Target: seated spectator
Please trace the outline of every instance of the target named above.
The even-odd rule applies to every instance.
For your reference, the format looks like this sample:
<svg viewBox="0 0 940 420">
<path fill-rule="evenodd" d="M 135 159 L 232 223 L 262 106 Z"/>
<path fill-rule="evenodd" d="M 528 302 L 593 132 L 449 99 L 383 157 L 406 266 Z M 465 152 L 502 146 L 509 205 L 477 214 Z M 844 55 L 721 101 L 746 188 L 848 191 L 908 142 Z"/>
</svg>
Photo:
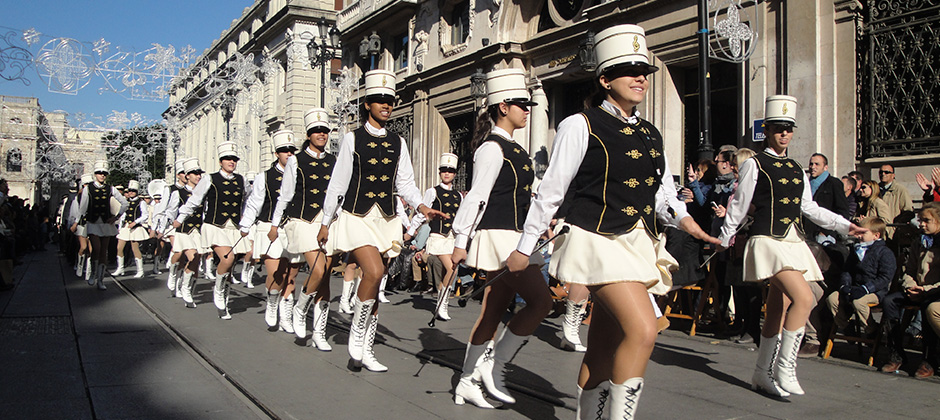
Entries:
<svg viewBox="0 0 940 420">
<path fill-rule="evenodd" d="M 877 184 L 873 181 L 864 181 L 860 189 L 860 199 L 855 219 L 856 221 L 860 222 L 869 217 L 876 217 L 880 218 L 888 223 L 891 223 L 890 219 L 891 213 L 887 205 L 879 196 L 879 189 Z M 890 237 L 891 229 L 889 226 L 888 236 Z"/>
<path fill-rule="evenodd" d="M 836 328 L 844 330 L 853 311 L 860 328 L 866 335 L 872 333 L 873 327 L 869 322 L 870 314 L 869 304 L 878 304 L 886 295 L 896 270 L 896 260 L 893 254 L 884 243 L 886 224 L 884 220 L 876 217 L 864 219 L 861 226 L 870 230 L 860 237 L 861 242 L 855 245 L 854 252 L 850 255 L 842 273 L 838 290 L 830 294 L 827 300 L 829 308 L 833 316 Z"/>
<path fill-rule="evenodd" d="M 889 217 L 881 217 L 889 223 L 906 223 L 913 219 L 913 203 L 910 194 L 906 188 L 895 181 L 896 174 L 893 165 L 889 164 L 883 164 L 879 171 L 879 176 L 881 181 L 879 185 L 881 189 L 880 196 L 887 204 L 890 215 Z M 893 232 L 889 229 L 888 233 L 889 239 L 893 237 Z"/>
<path fill-rule="evenodd" d="M 883 323 L 885 327 L 889 351 L 889 361 L 882 368 L 882 372 L 897 373 L 907 360 L 903 347 L 904 330 L 900 327 L 901 311 L 906 306 L 919 306 L 931 328 L 923 328 L 923 338 L 924 358 L 915 373 L 915 377 L 922 378 L 933 376 L 938 360 L 937 335 L 940 330 L 940 265 L 940 203 L 932 202 L 924 205 L 919 213 L 920 239 L 913 242 L 909 259 L 903 269 L 901 279 L 901 291 L 889 294 L 883 299 Z"/>
<path fill-rule="evenodd" d="M 846 201 L 848 206 L 849 218 L 854 217 L 857 211 L 858 205 L 855 193 L 857 183 L 855 179 L 849 176 L 842 176 L 843 190 L 846 197 Z"/>
<path fill-rule="evenodd" d="M 931 179 L 928 180 L 923 174 L 918 173 L 916 176 L 916 181 L 923 191 L 923 195 L 922 199 L 925 203 L 929 202 L 940 201 L 940 175 L 940 167 L 935 167 L 932 171 Z"/>
</svg>

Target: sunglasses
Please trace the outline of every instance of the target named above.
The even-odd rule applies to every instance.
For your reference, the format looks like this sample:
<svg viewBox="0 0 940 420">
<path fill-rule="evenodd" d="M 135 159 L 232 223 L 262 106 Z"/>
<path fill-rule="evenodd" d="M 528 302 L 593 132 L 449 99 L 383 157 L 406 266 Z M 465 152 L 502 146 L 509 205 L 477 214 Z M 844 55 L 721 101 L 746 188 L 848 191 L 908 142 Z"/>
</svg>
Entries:
<svg viewBox="0 0 940 420">
<path fill-rule="evenodd" d="M 887 171 L 881 170 L 880 169 L 879 174 L 894 174 L 894 172 L 892 171 Z"/>
<path fill-rule="evenodd" d="M 328 134 L 331 130 L 329 128 L 325 127 L 316 127 L 309 130 L 308 129 L 308 133 L 324 133 Z"/>
</svg>

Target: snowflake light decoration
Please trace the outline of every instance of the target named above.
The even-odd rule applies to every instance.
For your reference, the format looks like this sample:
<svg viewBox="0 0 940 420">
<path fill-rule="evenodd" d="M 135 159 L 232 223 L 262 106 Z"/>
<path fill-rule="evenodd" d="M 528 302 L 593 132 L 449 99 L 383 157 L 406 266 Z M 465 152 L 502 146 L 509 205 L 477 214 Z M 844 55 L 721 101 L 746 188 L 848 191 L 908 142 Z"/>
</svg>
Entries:
<svg viewBox="0 0 940 420">
<path fill-rule="evenodd" d="M 93 51 L 95 51 L 98 55 L 100 57 L 109 51 L 110 42 L 107 41 L 103 38 L 98 38 L 100 39 L 94 42 L 94 47 Z"/>
<path fill-rule="evenodd" d="M 711 18 L 713 29 L 710 36 L 714 44 L 718 45 L 717 50 L 721 53 L 722 57 L 717 56 L 717 52 L 710 46 L 713 57 L 720 58 L 734 62 L 742 62 L 748 60 L 756 45 L 757 31 L 748 24 L 749 19 L 742 18 L 742 14 L 747 13 L 739 0 L 709 0 L 709 7 L 715 9 L 711 14 Z M 726 12 L 722 16 L 722 10 Z"/>
<path fill-rule="evenodd" d="M 39 39 L 41 35 L 35 28 L 29 28 L 23 32 L 22 39 L 29 47 L 31 47 L 40 41 Z"/>
<path fill-rule="evenodd" d="M 65 38 L 56 38 L 46 43 L 36 58 L 37 67 L 41 76 L 46 83 L 50 91 L 55 92 L 75 95 L 82 88 L 88 84 L 95 69 L 95 66 L 89 55 L 85 54 L 83 45 L 76 40 Z"/>
</svg>

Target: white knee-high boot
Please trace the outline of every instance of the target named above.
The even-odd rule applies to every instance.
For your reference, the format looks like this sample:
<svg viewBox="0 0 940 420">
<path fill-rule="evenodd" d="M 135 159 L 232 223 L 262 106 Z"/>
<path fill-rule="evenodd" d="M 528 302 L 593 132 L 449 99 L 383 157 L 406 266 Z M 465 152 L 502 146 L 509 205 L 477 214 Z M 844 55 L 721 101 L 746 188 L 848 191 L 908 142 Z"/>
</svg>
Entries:
<svg viewBox="0 0 940 420">
<path fill-rule="evenodd" d="M 356 365 L 361 365 L 361 361 L 363 356 L 363 348 L 371 317 L 372 309 L 376 303 L 376 299 L 369 299 L 364 302 L 360 301 L 357 295 L 353 294 L 353 298 L 354 310 L 348 345 L 348 353 Z"/>
<path fill-rule="evenodd" d="M 388 368 L 377 360 L 374 353 L 374 342 L 376 337 L 378 321 L 377 315 L 371 315 L 369 320 L 365 339 L 363 343 L 361 364 L 367 369 L 374 372 L 384 372 L 388 370 Z"/>
<path fill-rule="evenodd" d="M 352 314 L 353 310 L 351 306 L 352 297 L 354 290 L 355 281 L 343 281 L 343 286 L 342 293 L 340 298 L 339 307 L 339 312 L 346 314 Z"/>
<path fill-rule="evenodd" d="M 798 382 L 795 369 L 796 369 L 798 353 L 801 342 L 806 328 L 802 327 L 795 331 L 789 331 L 784 328 L 781 335 L 779 352 L 774 370 L 773 376 L 779 387 L 785 391 L 795 395 L 804 395 L 804 391 Z"/>
<path fill-rule="evenodd" d="M 302 339 L 306 337 L 306 321 L 310 306 L 314 303 L 317 292 L 315 292 L 309 295 L 302 290 L 301 290 L 293 307 L 292 319 L 293 329 L 296 336 Z"/>
<path fill-rule="evenodd" d="M 609 402 L 610 412 L 609 416 L 610 420 L 632 420 L 634 418 L 644 381 L 643 377 L 636 377 L 629 379 L 622 384 L 615 384 L 610 381 L 610 400 Z"/>
<path fill-rule="evenodd" d="M 281 290 L 268 289 L 267 294 L 265 316 L 265 321 L 268 327 L 273 327 L 278 325 L 278 306 Z"/>
<path fill-rule="evenodd" d="M 125 274 L 124 265 L 124 257 L 117 257 L 117 266 L 116 270 L 111 273 L 112 276 L 120 276 Z"/>
<path fill-rule="evenodd" d="M 289 295 L 282 297 L 279 303 L 279 325 L 281 330 L 290 334 L 294 334 L 292 318 L 294 303 L 293 295 Z"/>
<path fill-rule="evenodd" d="M 610 394 L 610 381 L 604 381 L 593 389 L 585 390 L 578 386 L 578 405 L 576 415 L 576 419 L 581 420 L 609 420 L 610 416 L 610 411 L 608 405 Z"/>
<path fill-rule="evenodd" d="M 563 321 L 563 331 L 562 348 L 569 349 L 578 352 L 586 352 L 586 347 L 582 345 L 579 333 L 579 329 L 585 309 L 586 300 L 579 302 L 568 300 L 566 302 L 566 310 Z"/>
<path fill-rule="evenodd" d="M 475 345 L 468 343 L 461 376 L 455 390 L 455 404 L 462 405 L 468 402 L 481 408 L 491 409 L 495 407 L 484 398 L 480 383 L 480 374 L 477 368 L 491 341 L 479 345 Z"/>
<path fill-rule="evenodd" d="M 483 382 L 488 392 L 492 397 L 509 404 L 515 403 L 515 399 L 509 393 L 504 382 L 505 370 L 505 366 L 512 358 L 515 354 L 528 340 L 528 336 L 520 336 L 513 334 L 508 328 L 504 328 L 502 335 L 497 341 L 492 352 L 484 356 L 484 361 L 480 363 L 479 367 Z"/>
<path fill-rule="evenodd" d="M 752 389 L 765 392 L 773 396 L 788 397 L 789 393 L 778 386 L 773 376 L 773 372 L 776 361 L 780 343 L 780 335 L 778 334 L 771 337 L 761 337 L 761 338 L 755 370 L 752 377 Z"/>
<path fill-rule="evenodd" d="M 181 281 L 179 285 L 179 291 L 181 292 L 181 296 L 187 308 L 195 308 L 196 306 L 194 302 L 192 294 L 196 272 L 186 271 L 184 271 L 181 277 Z"/>
<path fill-rule="evenodd" d="M 314 304 L 314 322 L 312 334 L 312 344 L 320 351 L 328 352 L 332 350 L 332 348 L 327 339 L 326 334 L 326 330 L 329 313 L 329 303 L 328 299 L 322 299 Z"/>
<path fill-rule="evenodd" d="M 135 258 L 135 263 L 137 272 L 136 273 L 134 277 L 135 278 L 142 278 L 144 275 L 143 263 L 143 259 L 141 258 Z"/>
</svg>

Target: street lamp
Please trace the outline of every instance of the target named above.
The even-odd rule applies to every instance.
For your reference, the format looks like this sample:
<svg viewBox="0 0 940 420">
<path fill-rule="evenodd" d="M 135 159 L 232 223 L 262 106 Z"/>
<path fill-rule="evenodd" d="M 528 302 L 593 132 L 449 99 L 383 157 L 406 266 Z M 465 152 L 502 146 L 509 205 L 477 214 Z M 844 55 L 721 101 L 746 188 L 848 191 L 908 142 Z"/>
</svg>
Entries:
<svg viewBox="0 0 940 420">
<path fill-rule="evenodd" d="M 332 59 L 336 57 L 336 52 L 340 50 L 340 32 L 333 23 L 327 22 L 325 18 L 321 18 L 318 22 L 318 35 L 313 37 L 307 45 L 307 50 L 311 68 L 315 69 L 319 68 L 321 77 L 320 82 L 321 93 L 320 98 L 320 106 L 325 108 L 325 67 Z"/>
<path fill-rule="evenodd" d="M 370 59 L 381 52 L 381 37 L 374 30 L 369 37 L 363 38 L 359 45 L 360 57 L 365 60 L 369 60 L 369 70 L 374 69 L 375 65 L 374 61 Z"/>
</svg>

